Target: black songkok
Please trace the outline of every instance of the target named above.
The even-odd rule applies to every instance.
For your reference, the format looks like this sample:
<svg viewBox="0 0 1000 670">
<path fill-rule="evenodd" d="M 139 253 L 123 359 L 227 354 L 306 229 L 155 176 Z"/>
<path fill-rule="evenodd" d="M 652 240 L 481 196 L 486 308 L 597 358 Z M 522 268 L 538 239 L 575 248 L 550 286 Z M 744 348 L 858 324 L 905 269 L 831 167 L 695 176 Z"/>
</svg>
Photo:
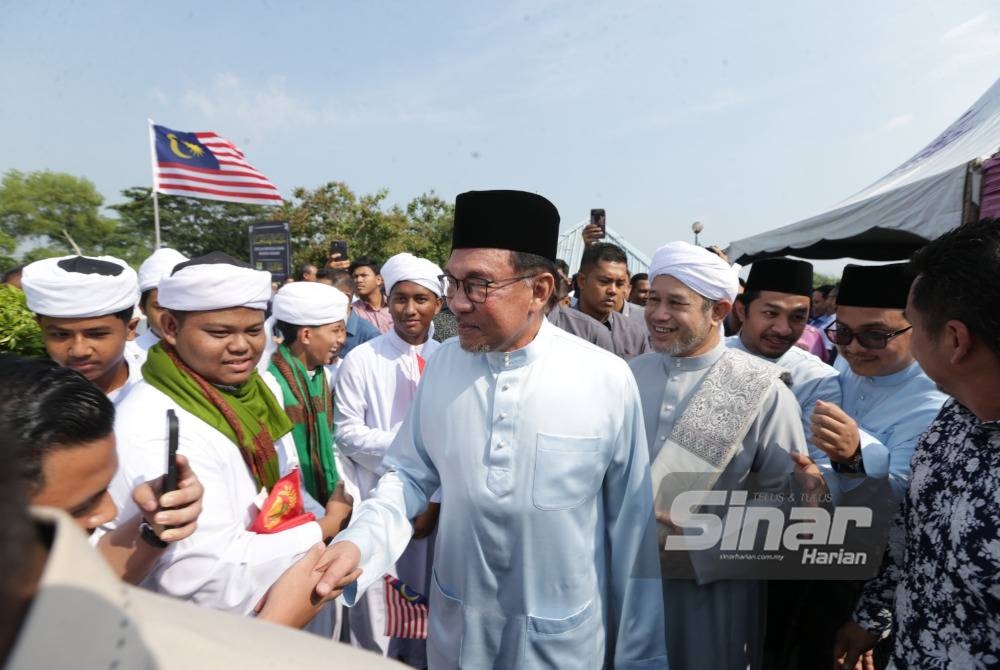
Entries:
<svg viewBox="0 0 1000 670">
<path fill-rule="evenodd" d="M 456 197 L 452 249 L 473 248 L 493 248 L 533 254 L 556 261 L 560 218 L 556 208 L 550 201 L 539 195 L 527 192 L 510 190 L 492 190 L 488 191 L 471 191 L 460 194 Z"/>
<path fill-rule="evenodd" d="M 837 306 L 867 307 L 889 309 L 905 309 L 909 289 L 912 279 L 907 270 L 908 263 L 891 264 L 872 266 L 847 265 L 844 269 L 837 298 Z"/>
<path fill-rule="evenodd" d="M 747 291 L 771 291 L 802 296 L 811 297 L 813 290 L 813 268 L 811 264 L 805 261 L 786 258 L 773 258 L 755 261 L 752 265 L 745 287 Z"/>
</svg>

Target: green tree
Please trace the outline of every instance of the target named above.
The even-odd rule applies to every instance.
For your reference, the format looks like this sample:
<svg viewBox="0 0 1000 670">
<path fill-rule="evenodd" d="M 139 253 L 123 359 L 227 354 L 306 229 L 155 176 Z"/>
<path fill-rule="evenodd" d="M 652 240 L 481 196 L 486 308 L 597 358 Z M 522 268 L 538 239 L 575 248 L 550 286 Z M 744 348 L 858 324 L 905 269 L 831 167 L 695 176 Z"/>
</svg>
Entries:
<svg viewBox="0 0 1000 670">
<path fill-rule="evenodd" d="M 452 231 L 454 224 L 454 206 L 430 191 L 413 199 L 406 207 L 406 226 L 400 238 L 402 246 L 398 251 L 409 251 L 413 254 L 427 258 L 443 267 L 450 253 Z"/>
<path fill-rule="evenodd" d="M 827 275 L 815 272 L 814 271 L 813 280 L 813 289 L 823 285 L 836 285 L 840 280 L 839 276 Z"/>
<path fill-rule="evenodd" d="M 329 182 L 313 190 L 297 187 L 275 218 L 289 221 L 294 265 L 312 263 L 322 266 L 328 258 L 329 241 L 337 239 L 347 240 L 351 257 L 369 255 L 384 261 L 393 248 L 393 242 L 403 224 L 401 213 L 383 211 L 382 204 L 389 192 L 383 189 L 373 194 L 358 196 L 343 182 Z"/>
<path fill-rule="evenodd" d="M 249 260 L 249 245 L 248 228 L 250 224 L 279 219 L 281 209 L 259 205 L 222 202 L 178 196 L 159 195 L 161 245 L 177 249 L 189 256 L 201 255 L 210 251 L 223 251 L 239 259 Z M 121 191 L 125 201 L 109 206 L 120 215 L 118 226 L 107 242 L 108 250 L 136 265 L 152 252 L 154 241 L 154 209 L 150 187 L 133 187 Z"/>
<path fill-rule="evenodd" d="M 17 170 L 11 170 L 5 173 L 0 184 L 0 248 L 9 254 L 18 243 L 33 242 L 33 248 L 24 256 L 26 261 L 74 252 L 65 235 L 70 235 L 84 253 L 95 254 L 103 251 L 104 243 L 115 227 L 115 222 L 99 213 L 104 200 L 90 180 L 68 174 L 46 171 L 23 173 Z"/>
</svg>

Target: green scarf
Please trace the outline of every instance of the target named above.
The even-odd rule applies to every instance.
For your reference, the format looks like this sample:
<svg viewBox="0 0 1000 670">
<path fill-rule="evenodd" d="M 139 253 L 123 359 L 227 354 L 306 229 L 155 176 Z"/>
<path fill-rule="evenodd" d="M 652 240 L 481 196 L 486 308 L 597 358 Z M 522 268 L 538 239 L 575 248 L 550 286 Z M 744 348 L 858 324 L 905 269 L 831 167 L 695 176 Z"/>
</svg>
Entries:
<svg viewBox="0 0 1000 670">
<path fill-rule="evenodd" d="M 149 349 L 147 360 L 142 369 L 144 380 L 173 399 L 180 407 L 201 419 L 230 439 L 238 448 L 258 487 L 266 487 L 269 492 L 280 476 L 274 441 L 289 432 L 293 426 L 256 370 L 246 382 L 232 389 L 215 386 L 196 373 L 184 363 L 170 345 L 162 341 Z"/>
<path fill-rule="evenodd" d="M 334 456 L 332 431 L 333 421 L 333 407 L 332 398 L 326 376 L 322 368 L 312 375 L 306 367 L 285 345 L 281 343 L 273 355 L 268 370 L 274 375 L 282 389 L 285 411 L 293 423 L 292 433 L 300 462 L 303 482 L 306 489 L 317 501 L 324 503 L 328 500 L 339 480 Z"/>
</svg>

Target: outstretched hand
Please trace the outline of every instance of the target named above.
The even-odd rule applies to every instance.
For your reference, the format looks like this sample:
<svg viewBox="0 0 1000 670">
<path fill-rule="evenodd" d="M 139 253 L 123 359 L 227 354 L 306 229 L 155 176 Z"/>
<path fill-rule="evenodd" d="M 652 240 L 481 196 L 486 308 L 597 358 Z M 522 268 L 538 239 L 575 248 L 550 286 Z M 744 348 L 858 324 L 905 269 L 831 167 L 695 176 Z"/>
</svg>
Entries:
<svg viewBox="0 0 1000 670">
<path fill-rule="evenodd" d="M 357 580 L 359 573 L 358 568 L 361 558 L 360 549 L 353 543 L 349 541 L 341 541 L 328 546 L 317 564 L 317 569 L 323 572 L 322 576 L 316 585 L 315 591 L 320 597 L 324 597 L 335 591 L 341 591 Z"/>
</svg>

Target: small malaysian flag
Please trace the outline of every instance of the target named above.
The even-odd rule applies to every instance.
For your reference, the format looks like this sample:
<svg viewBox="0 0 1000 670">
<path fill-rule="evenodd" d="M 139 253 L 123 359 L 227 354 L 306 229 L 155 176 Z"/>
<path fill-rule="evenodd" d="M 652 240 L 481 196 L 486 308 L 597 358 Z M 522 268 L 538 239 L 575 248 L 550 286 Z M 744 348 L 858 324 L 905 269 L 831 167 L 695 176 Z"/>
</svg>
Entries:
<svg viewBox="0 0 1000 670">
<path fill-rule="evenodd" d="M 233 143 L 213 132 L 182 132 L 151 123 L 151 139 L 153 158 L 154 190 L 159 193 L 232 202 L 271 205 L 281 205 L 282 199 L 276 187 L 261 173 L 246 161 L 244 155 Z"/>
<path fill-rule="evenodd" d="M 386 625 L 384 634 L 389 637 L 412 639 L 426 639 L 428 627 L 428 606 L 426 597 L 415 591 L 399 580 L 387 574 L 383 577 L 385 585 Z"/>
</svg>

